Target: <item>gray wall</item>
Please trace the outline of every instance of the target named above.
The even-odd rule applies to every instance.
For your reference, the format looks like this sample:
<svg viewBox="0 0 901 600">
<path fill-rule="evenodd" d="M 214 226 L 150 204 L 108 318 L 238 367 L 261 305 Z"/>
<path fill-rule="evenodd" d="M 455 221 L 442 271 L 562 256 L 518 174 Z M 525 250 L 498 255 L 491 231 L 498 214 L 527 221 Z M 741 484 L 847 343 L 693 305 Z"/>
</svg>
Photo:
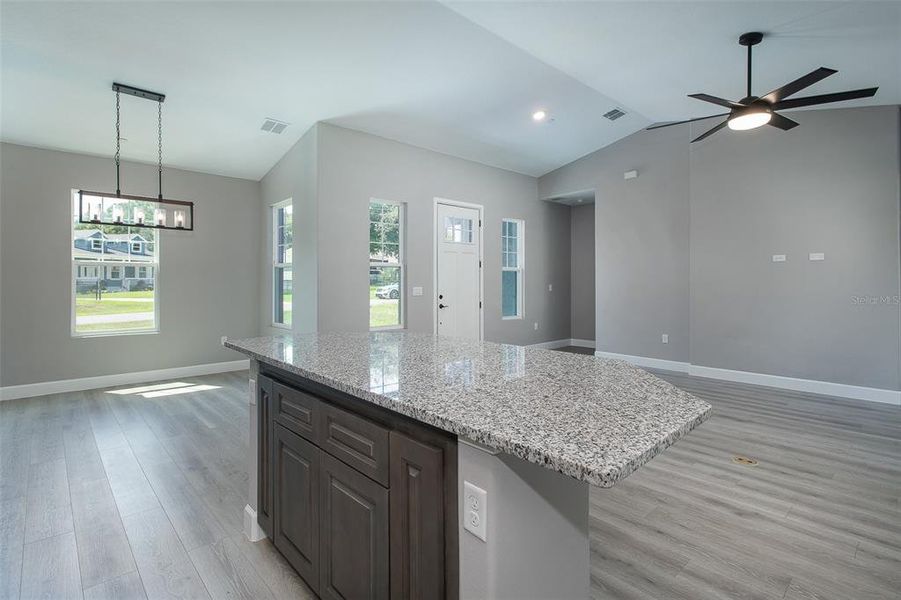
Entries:
<svg viewBox="0 0 901 600">
<path fill-rule="evenodd" d="M 741 134 L 725 131 L 700 144 L 687 143 L 710 123 L 638 133 L 539 179 L 541 198 L 581 189 L 596 188 L 597 330 L 599 350 L 682 361 L 699 365 L 891 389 L 901 388 L 901 307 L 897 303 L 855 304 L 853 297 L 899 295 L 899 122 L 897 106 L 792 113 L 801 126 L 789 133 L 767 128 Z M 639 179 L 624 181 L 621 175 L 630 168 L 639 170 Z M 824 262 L 808 262 L 809 252 L 825 252 Z M 788 254 L 786 263 L 771 263 L 772 254 Z M 670 344 L 660 344 L 660 333 L 670 333 Z"/>
<path fill-rule="evenodd" d="M 407 328 L 412 331 L 433 332 L 433 198 L 439 197 L 485 205 L 484 230 L 485 340 L 527 344 L 570 337 L 570 215 L 567 207 L 537 200 L 537 179 L 332 125 L 320 124 L 318 141 L 319 239 L 319 329 L 324 330 L 368 330 L 368 201 L 373 198 L 405 202 L 407 206 Z M 501 219 L 506 217 L 524 219 L 526 232 L 524 320 L 502 320 L 500 302 L 500 239 Z M 410 295 L 412 286 L 423 286 L 424 295 L 416 298 Z"/>
<path fill-rule="evenodd" d="M 273 241 L 272 230 L 272 206 L 289 198 L 293 200 L 294 242 L 293 265 L 294 289 L 292 297 L 292 329 L 296 332 L 312 332 L 317 330 L 318 302 L 318 201 L 317 197 L 318 141 L 318 125 L 314 125 L 261 180 L 260 275 L 259 324 L 263 335 L 285 333 L 284 329 L 272 327 L 273 307 L 272 282 L 273 271 L 272 266 Z"/>
<path fill-rule="evenodd" d="M 572 205 L 571 215 L 571 338 L 583 340 L 595 340 L 595 213 L 594 204 Z"/>
<path fill-rule="evenodd" d="M 70 337 L 72 189 L 115 190 L 115 172 L 111 159 L 1 144 L 0 149 L 0 356 L 0 385 L 4 386 L 234 360 L 241 356 L 220 346 L 220 336 L 248 336 L 257 332 L 259 243 L 259 183 L 172 169 L 164 170 L 164 189 L 168 197 L 195 201 L 196 230 L 192 232 L 162 232 L 160 243 L 161 266 L 159 276 L 160 333 L 92 338 Z M 152 165 L 122 163 L 123 192 L 153 196 L 157 195 L 156 167 Z"/>
</svg>

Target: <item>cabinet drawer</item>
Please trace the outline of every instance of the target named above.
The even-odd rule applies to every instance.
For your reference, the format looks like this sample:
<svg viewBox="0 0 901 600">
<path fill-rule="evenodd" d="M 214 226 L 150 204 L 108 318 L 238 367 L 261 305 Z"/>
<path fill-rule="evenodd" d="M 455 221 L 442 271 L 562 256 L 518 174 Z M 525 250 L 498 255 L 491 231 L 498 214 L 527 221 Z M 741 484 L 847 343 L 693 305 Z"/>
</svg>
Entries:
<svg viewBox="0 0 901 600">
<path fill-rule="evenodd" d="M 389 466 L 390 459 L 389 430 L 373 422 L 329 405 L 321 404 L 322 423 L 320 433 L 320 447 L 327 452 L 386 487 L 389 483 Z"/>
<path fill-rule="evenodd" d="M 323 405 L 318 399 L 304 392 L 273 382 L 273 414 L 275 421 L 291 431 L 315 443 L 319 444 L 319 432 L 321 424 L 320 413 Z"/>
</svg>

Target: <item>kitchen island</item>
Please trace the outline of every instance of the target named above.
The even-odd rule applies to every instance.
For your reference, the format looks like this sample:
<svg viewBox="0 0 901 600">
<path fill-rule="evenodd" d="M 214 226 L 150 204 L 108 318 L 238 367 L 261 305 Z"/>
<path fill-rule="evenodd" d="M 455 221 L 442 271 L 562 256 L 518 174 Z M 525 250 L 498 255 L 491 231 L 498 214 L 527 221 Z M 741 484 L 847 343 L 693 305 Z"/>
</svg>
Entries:
<svg viewBox="0 0 901 600">
<path fill-rule="evenodd" d="M 626 362 L 540 349 L 401 332 L 313 334 L 226 340 L 224 345 L 251 357 L 251 489 L 244 530 L 252 541 L 267 535 L 321 597 L 587 598 L 589 588 L 588 485 L 610 488 L 709 417 L 710 405 Z"/>
</svg>

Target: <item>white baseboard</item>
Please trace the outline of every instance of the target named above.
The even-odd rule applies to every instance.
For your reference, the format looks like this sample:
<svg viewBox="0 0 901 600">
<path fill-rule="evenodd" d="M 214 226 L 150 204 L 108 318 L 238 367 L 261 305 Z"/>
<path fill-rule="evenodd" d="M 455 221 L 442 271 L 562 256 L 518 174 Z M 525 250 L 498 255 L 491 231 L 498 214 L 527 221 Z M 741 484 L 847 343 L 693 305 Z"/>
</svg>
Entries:
<svg viewBox="0 0 901 600">
<path fill-rule="evenodd" d="M 595 355 L 601 357 L 622 360 L 633 364 L 637 366 L 664 370 L 687 373 L 689 372 L 690 363 L 669 360 L 638 356 L 628 355 L 602 351 L 595 351 Z"/>
<path fill-rule="evenodd" d="M 531 344 L 528 346 L 531 347 L 550 349 L 554 349 L 571 346 L 594 348 L 595 344 L 594 340 L 587 340 L 571 338 L 563 339 Z"/>
<path fill-rule="evenodd" d="M 245 505 L 244 514 L 244 534 L 247 539 L 252 542 L 257 542 L 267 537 L 266 533 L 261 529 L 258 523 L 256 510 L 255 510 L 249 505 Z"/>
<path fill-rule="evenodd" d="M 570 345 L 571 339 L 559 339 L 561 340 L 556 340 L 532 344 L 529 345 L 529 347 L 541 348 L 546 349 L 552 349 L 561 348 Z"/>
<path fill-rule="evenodd" d="M 901 405 L 901 391 L 867 387 L 759 373 L 710 367 L 675 361 L 607 352 L 595 351 L 596 356 L 623 360 L 639 366 L 685 373 L 694 376 L 783 389 L 837 397 Z"/>
<path fill-rule="evenodd" d="M 148 382 L 185 377 L 190 377 L 248 369 L 250 360 L 244 359 L 233 361 L 204 364 L 137 372 L 52 381 L 10 386 L 0 387 L 0 401 L 10 400 L 59 393 L 63 393 L 131 384 Z"/>
<path fill-rule="evenodd" d="M 890 404 L 901 405 L 901 391 L 850 385 L 837 383 L 742 371 L 717 368 L 695 365 L 690 365 L 689 375 L 778 388 L 796 391 Z"/>
</svg>

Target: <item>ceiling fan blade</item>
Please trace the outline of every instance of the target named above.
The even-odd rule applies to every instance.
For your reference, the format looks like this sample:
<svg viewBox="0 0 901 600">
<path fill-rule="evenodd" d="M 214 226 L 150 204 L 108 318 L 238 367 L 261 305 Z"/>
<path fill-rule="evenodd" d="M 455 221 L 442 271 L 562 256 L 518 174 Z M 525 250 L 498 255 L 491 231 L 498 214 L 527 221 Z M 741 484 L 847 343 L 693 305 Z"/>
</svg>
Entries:
<svg viewBox="0 0 901 600">
<path fill-rule="evenodd" d="M 784 100 L 777 103 L 773 106 L 774 109 L 780 110 L 829 103 L 870 97 L 874 96 L 879 87 L 869 88 L 835 93 Z"/>
<path fill-rule="evenodd" d="M 827 77 L 837 73 L 837 70 L 822 67 L 814 71 L 781 87 L 766 94 L 762 99 L 771 104 L 777 103 L 790 96 L 810 86 Z"/>
<path fill-rule="evenodd" d="M 691 143 L 697 142 L 702 140 L 710 136 L 723 128 L 727 125 L 728 121 L 724 121 L 712 128 L 707 131 L 691 141 Z"/>
<path fill-rule="evenodd" d="M 793 128 L 799 125 L 797 122 L 779 114 L 773 113 L 770 120 L 767 124 L 776 127 L 782 130 L 788 130 Z"/>
<path fill-rule="evenodd" d="M 744 105 L 725 99 L 702 93 L 697 93 L 695 94 L 690 94 L 687 96 L 697 99 L 729 108 L 743 107 Z"/>
<path fill-rule="evenodd" d="M 678 121 L 672 122 L 667 122 L 654 124 L 646 128 L 646 130 L 651 130 L 687 123 L 718 117 L 725 116 L 730 113 L 720 113 L 722 114 L 713 115 Z"/>
</svg>

